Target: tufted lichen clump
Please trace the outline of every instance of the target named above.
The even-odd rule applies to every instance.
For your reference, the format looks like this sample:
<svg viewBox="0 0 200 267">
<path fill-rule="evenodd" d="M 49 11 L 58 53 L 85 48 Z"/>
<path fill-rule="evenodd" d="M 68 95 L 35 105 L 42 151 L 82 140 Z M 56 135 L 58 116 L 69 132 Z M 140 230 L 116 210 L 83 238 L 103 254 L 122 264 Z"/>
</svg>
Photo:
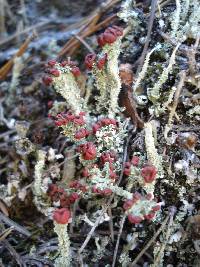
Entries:
<svg viewBox="0 0 200 267">
<path fill-rule="evenodd" d="M 199 120 L 198 105 L 194 108 L 187 97 L 192 85 L 197 95 L 199 87 L 199 77 L 197 73 L 197 66 L 193 67 L 190 62 L 195 63 L 195 55 L 199 40 L 197 29 L 199 24 L 199 8 L 196 1 L 184 0 L 177 0 L 175 5 L 170 6 L 170 16 L 166 16 L 167 9 L 160 9 L 160 2 L 154 14 L 157 27 L 154 34 L 158 34 L 160 39 L 165 41 L 158 42 L 150 39 L 143 57 L 139 58 L 135 65 L 125 64 L 129 67 L 129 73 L 133 74 L 132 67 L 135 72 L 126 84 L 124 77 L 120 75 L 119 58 L 122 46 L 126 47 L 127 40 L 137 40 L 140 45 L 131 47 L 135 57 L 141 49 L 142 41 L 146 46 L 143 25 L 149 21 L 142 22 L 142 13 L 136 8 L 135 1 L 125 0 L 118 16 L 127 23 L 126 36 L 122 28 L 117 26 L 109 27 L 97 37 L 98 53 L 90 53 L 85 56 L 84 65 L 87 70 L 83 75 L 87 75 L 85 94 L 81 90 L 79 79 L 82 74 L 77 64 L 70 59 L 60 62 L 51 59 L 46 66 L 46 75 L 43 79 L 44 84 L 53 89 L 64 98 L 65 104 L 56 102 L 49 111 L 49 117 L 60 131 L 73 153 L 74 170 L 71 179 L 47 178 L 43 179 L 46 155 L 44 151 L 38 152 L 38 161 L 35 166 L 34 196 L 36 205 L 41 212 L 53 219 L 55 226 L 54 230 L 58 236 L 58 254 L 55 260 L 55 266 L 67 266 L 82 259 L 84 249 L 92 237 L 95 241 L 97 255 L 92 258 L 93 262 L 104 256 L 110 237 L 99 242 L 98 234 L 93 236 L 94 231 L 101 223 L 109 221 L 112 243 L 115 239 L 113 228 L 117 226 L 120 229 L 113 258 L 113 266 L 115 266 L 115 254 L 118 249 L 120 236 L 124 225 L 128 226 L 131 232 L 127 234 L 127 244 L 121 247 L 119 261 L 122 266 L 129 266 L 131 259 L 129 253 L 143 240 L 148 237 L 154 226 L 160 226 L 157 233 L 162 233 L 153 249 L 154 259 L 154 266 L 164 266 L 165 249 L 169 255 L 175 249 L 172 244 L 177 243 L 173 239 L 188 213 L 194 208 L 189 205 L 190 199 L 186 192 L 196 186 L 198 176 L 192 163 L 199 164 L 198 157 L 195 152 L 196 140 L 196 134 L 187 132 L 179 133 L 174 122 L 185 118 L 178 113 L 180 97 L 183 91 L 182 104 L 186 110 L 187 117 L 193 118 L 193 114 L 198 115 L 195 119 Z M 78 249 L 71 250 L 68 229 L 72 233 L 74 228 L 78 229 L 84 224 L 91 226 L 91 231 L 82 246 Z M 143 118 L 140 133 L 137 128 L 137 123 L 127 117 L 131 117 L 131 112 L 137 114 L 136 107 Z M 195 41 L 196 47 L 190 46 L 191 38 Z M 185 71 L 186 57 L 189 71 Z M 178 211 L 174 206 L 180 204 Z M 136 265 L 137 257 L 132 263 Z M 191 18 L 195 21 L 192 27 Z M 125 49 L 128 55 L 131 50 Z M 78 260 L 71 255 L 75 254 Z M 93 255 L 86 250 L 88 255 Z"/>
<path fill-rule="evenodd" d="M 90 73 L 93 77 L 95 87 L 99 94 L 95 98 L 95 108 L 96 112 L 93 112 L 82 96 L 77 82 L 77 78 L 80 74 L 79 68 L 70 60 L 59 63 L 53 60 L 49 61 L 46 67 L 46 71 L 49 75 L 44 76 L 43 81 L 46 85 L 50 85 L 65 99 L 67 106 L 67 110 L 56 115 L 50 109 L 49 116 L 67 139 L 69 141 L 74 143 L 76 153 L 79 157 L 79 163 L 82 166 L 79 178 L 71 181 L 64 185 L 57 183 L 52 180 L 48 180 L 48 186 L 46 187 L 47 180 L 42 180 L 42 176 L 45 158 L 45 153 L 40 152 L 38 161 L 35 168 L 35 180 L 34 184 L 35 202 L 41 212 L 52 217 L 55 223 L 55 231 L 58 235 L 59 247 L 59 254 L 56 259 L 55 266 L 70 266 L 70 243 L 67 231 L 67 225 L 71 220 L 68 212 L 71 213 L 76 202 L 85 199 L 92 201 L 99 197 L 108 199 L 114 196 L 119 203 L 120 199 L 124 202 L 125 215 L 131 224 L 138 224 L 145 220 L 149 221 L 155 218 L 157 213 L 160 209 L 162 203 L 157 203 L 154 197 L 154 185 L 159 176 L 156 169 L 160 167 L 157 161 L 153 157 L 148 155 L 148 162 L 134 155 L 131 162 L 124 162 L 123 158 L 125 142 L 127 138 L 130 121 L 124 117 L 118 104 L 118 100 L 121 89 L 121 81 L 119 75 L 118 59 L 120 51 L 121 40 L 123 33 L 122 28 L 115 26 L 109 28 L 98 37 L 98 42 L 102 50 L 98 55 L 94 54 L 87 55 L 85 59 L 85 64 Z M 137 184 L 124 188 L 120 184 L 123 173 L 130 182 L 132 173 L 137 174 L 134 178 Z M 140 186 L 143 193 L 136 193 Z M 44 193 L 46 193 L 46 206 L 45 201 Z M 127 207 L 127 203 L 133 203 Z M 127 168 L 131 168 L 129 173 Z M 134 172 L 130 171 L 134 167 Z M 154 162 L 157 166 L 153 166 Z M 72 218 L 72 221 L 77 218 Z"/>
</svg>

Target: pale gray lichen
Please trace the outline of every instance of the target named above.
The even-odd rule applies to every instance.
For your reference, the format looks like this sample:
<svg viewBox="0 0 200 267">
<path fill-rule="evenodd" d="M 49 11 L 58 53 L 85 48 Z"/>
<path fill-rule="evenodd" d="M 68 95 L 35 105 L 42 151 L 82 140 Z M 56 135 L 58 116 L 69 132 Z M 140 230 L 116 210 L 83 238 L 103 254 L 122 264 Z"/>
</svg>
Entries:
<svg viewBox="0 0 200 267">
<path fill-rule="evenodd" d="M 118 128 L 111 124 L 112 125 L 105 126 L 100 129 L 96 132 L 96 138 L 98 153 L 99 154 L 106 150 L 112 150 L 116 151 L 121 154 L 123 151 L 124 139 L 126 138 L 127 134 L 127 130 L 128 120 L 125 120 L 123 123 L 118 120 Z"/>
<path fill-rule="evenodd" d="M 24 67 L 24 66 L 23 62 L 22 57 L 15 57 L 14 60 L 14 64 L 12 74 L 12 78 L 10 86 L 10 90 L 11 94 L 15 93 L 18 85 L 19 83 L 19 79 L 21 72 Z"/>
<path fill-rule="evenodd" d="M 69 226 L 66 224 L 59 224 L 55 222 L 54 223 L 54 230 L 58 236 L 58 246 L 59 246 L 58 250 L 59 254 L 58 258 L 56 258 L 55 263 L 55 267 L 70 267 L 71 265 L 71 259 L 70 242 L 67 227 Z"/>
<path fill-rule="evenodd" d="M 185 0 L 179 1 L 181 0 L 176 0 L 176 9 L 172 15 L 171 18 L 171 26 L 172 30 L 170 34 L 173 39 L 174 37 L 177 41 L 182 42 L 188 38 L 192 38 L 196 39 L 199 34 L 200 11 L 200 7 L 199 2 L 198 0 L 189 1 L 191 0 Z M 190 14 L 189 16 L 188 18 L 188 14 Z"/>
<path fill-rule="evenodd" d="M 94 258 L 92 260 L 93 262 L 97 262 L 102 259 L 102 258 L 104 255 L 106 250 L 106 246 L 109 244 L 110 240 L 111 239 L 107 236 L 104 237 L 100 239 L 101 238 L 97 237 L 95 239 L 95 243 L 97 248 L 98 249 L 94 251 Z"/>
<path fill-rule="evenodd" d="M 151 121 L 149 122 L 144 124 L 145 138 L 145 142 L 147 157 L 148 159 L 157 169 L 160 177 L 164 176 L 163 175 L 162 159 L 161 155 L 158 154 L 155 144 L 154 134 L 153 134 L 155 127 L 153 121 Z"/>
<path fill-rule="evenodd" d="M 125 22 L 130 26 L 131 26 L 132 31 L 137 31 L 141 25 L 141 22 L 139 18 L 139 14 L 138 11 L 133 9 L 135 5 L 136 4 L 134 0 L 125 0 L 127 1 L 123 1 L 120 12 L 118 14 L 119 18 Z"/>
<path fill-rule="evenodd" d="M 169 75 L 172 70 L 173 66 L 175 63 L 175 59 L 176 53 L 180 45 L 179 43 L 174 49 L 170 57 L 168 65 L 163 71 L 158 79 L 158 80 L 155 84 L 153 88 L 148 88 L 147 93 L 148 94 L 148 98 L 154 103 L 156 103 L 160 98 L 160 91 L 162 87 L 162 86 L 167 80 Z"/>
<path fill-rule="evenodd" d="M 154 47 L 151 51 L 147 53 L 144 63 L 136 81 L 133 85 L 133 92 L 135 96 L 137 89 L 141 82 L 144 78 L 147 71 L 147 69 L 149 65 L 150 57 L 152 54 L 158 47 Z"/>
<path fill-rule="evenodd" d="M 98 70 L 98 69 L 95 65 L 93 68 L 93 75 L 95 79 L 95 83 L 100 95 L 97 99 L 98 103 L 97 104 L 97 109 L 102 112 L 102 106 L 103 108 L 103 112 L 105 108 L 109 111 L 108 112 L 109 117 L 115 117 L 115 114 L 119 111 L 118 102 L 118 98 L 121 88 L 121 83 L 119 75 L 118 58 L 120 53 L 121 39 L 122 38 L 118 38 L 113 44 L 107 44 L 103 47 L 102 51 L 102 55 L 107 55 L 107 61 L 106 68 L 102 70 Z"/>
<path fill-rule="evenodd" d="M 47 216 L 51 215 L 51 214 L 54 209 L 55 208 L 51 208 L 48 203 L 46 197 L 46 192 L 48 187 L 48 183 L 51 182 L 47 179 L 43 180 L 43 174 L 45 166 L 46 152 L 42 150 L 38 150 L 37 155 L 37 161 L 35 166 L 34 181 L 33 185 L 34 201 L 37 208 L 37 209 L 45 215 Z"/>
<path fill-rule="evenodd" d="M 180 0 L 176 0 L 176 9 L 173 14 L 171 20 L 172 24 L 171 22 L 171 29 L 172 27 L 171 35 L 173 39 L 176 35 L 179 27 L 180 22 L 180 18 L 181 8 Z"/>
<path fill-rule="evenodd" d="M 57 92 L 63 96 L 63 97 L 67 102 L 72 111 L 76 114 L 79 114 L 82 110 L 83 112 L 83 100 L 80 94 L 80 90 L 76 81 L 73 75 L 68 67 L 64 68 L 62 68 L 58 63 L 56 66 L 59 71 L 63 73 L 58 76 L 60 77 L 54 77 L 53 80 L 53 86 Z"/>
</svg>

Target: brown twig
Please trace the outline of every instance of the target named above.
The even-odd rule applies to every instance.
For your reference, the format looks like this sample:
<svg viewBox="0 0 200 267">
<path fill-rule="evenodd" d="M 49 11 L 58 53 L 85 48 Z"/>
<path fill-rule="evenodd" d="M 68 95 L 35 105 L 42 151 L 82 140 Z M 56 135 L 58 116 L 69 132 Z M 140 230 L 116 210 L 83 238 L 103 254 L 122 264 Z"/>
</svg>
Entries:
<svg viewBox="0 0 200 267">
<path fill-rule="evenodd" d="M 136 71 L 137 75 L 140 71 L 144 62 L 148 48 L 150 42 L 151 34 L 153 26 L 157 4 L 157 0 L 152 0 L 151 3 L 151 10 L 150 17 L 148 23 L 147 35 L 144 47 L 141 55 L 139 59 L 139 64 L 137 69 L 137 73 Z"/>
<path fill-rule="evenodd" d="M 97 23 L 103 14 L 110 8 L 115 4 L 121 0 L 108 0 L 108 1 L 104 3 L 94 11 L 93 11 L 91 15 L 84 19 L 83 24 L 83 25 L 77 35 L 83 39 L 84 38 L 92 34 L 99 29 L 104 26 L 101 23 L 97 24 Z M 59 51 L 58 58 L 59 58 L 65 55 L 66 54 L 68 54 L 68 56 L 71 56 L 76 50 L 80 45 L 80 41 L 73 37 L 64 45 L 64 46 L 60 52 Z M 115 18 L 116 18 L 116 14 L 113 15 L 105 20 L 103 24 L 106 25 L 104 24 L 108 23 Z"/>
<path fill-rule="evenodd" d="M 155 267 L 160 266 L 161 260 L 166 246 L 170 236 L 171 231 L 171 227 L 173 223 L 174 219 L 174 213 L 171 213 L 168 225 L 167 226 L 167 230 L 165 236 L 165 238 L 161 245 L 161 246 L 152 266 L 153 267 Z"/>
<path fill-rule="evenodd" d="M 107 25 L 117 17 L 117 14 L 114 14 L 109 17 L 102 22 L 92 27 L 86 28 L 82 30 L 79 31 L 78 35 L 82 37 L 83 38 L 85 38 L 93 34 L 94 33 Z M 74 38 L 71 38 L 62 49 L 59 53 L 58 56 L 58 58 L 63 56 L 68 53 L 69 57 L 70 56 L 79 48 L 80 44 L 80 42 Z"/>
<path fill-rule="evenodd" d="M 25 265 L 21 257 L 20 256 L 13 247 L 14 246 L 11 246 L 9 242 L 7 240 L 4 240 L 0 242 L 5 246 L 12 256 L 13 256 L 20 267 L 25 267 Z"/>
<path fill-rule="evenodd" d="M 129 266 L 130 267 L 134 267 L 136 264 L 147 250 L 152 244 L 164 229 L 165 228 L 167 223 L 169 219 L 172 215 L 173 213 L 173 216 L 175 211 L 174 207 L 172 207 L 169 213 L 166 217 L 164 221 L 162 223 L 160 227 L 151 239 L 146 245 L 140 252 L 136 258 L 134 260 Z"/>
<path fill-rule="evenodd" d="M 4 0 L 0 0 L 0 38 L 1 38 L 8 33 L 6 31 L 5 20 L 5 2 Z"/>
<path fill-rule="evenodd" d="M 10 219 L 11 218 L 6 217 L 1 211 L 0 213 L 0 221 L 2 221 L 7 225 L 14 227 L 15 230 L 24 235 L 28 237 L 32 236 L 31 235 L 31 233 L 26 229 Z"/>
<path fill-rule="evenodd" d="M 120 227 L 118 235 L 116 244 L 114 252 L 113 259 L 112 267 L 115 267 L 116 260 L 118 251 L 119 244 L 122 232 L 126 217 L 126 216 L 125 214 L 122 218 L 120 225 Z"/>
<path fill-rule="evenodd" d="M 14 59 L 17 57 L 18 57 L 22 56 L 28 47 L 28 46 L 33 39 L 37 36 L 35 32 L 33 32 L 31 36 L 28 37 L 25 41 L 20 47 L 16 54 L 0 69 L 0 78 L 1 80 L 5 79 L 8 73 L 11 69 L 14 63 Z"/>
<path fill-rule="evenodd" d="M 109 223 L 110 233 L 111 237 L 111 241 L 114 242 L 114 232 L 113 228 L 114 230 L 113 225 L 113 223 L 112 210 L 110 206 L 108 209 L 108 214 L 110 218 Z"/>
<path fill-rule="evenodd" d="M 50 20 L 46 20 L 48 21 L 44 21 L 32 26 L 26 28 L 20 32 L 15 33 L 4 39 L 0 41 L 0 46 L 7 45 L 14 40 L 20 36 L 26 35 L 27 34 L 35 30 L 39 31 L 37 30 L 40 28 L 42 28 L 51 23 L 53 22 Z"/>
<path fill-rule="evenodd" d="M 75 34 L 76 35 L 74 35 L 76 39 L 80 41 L 80 43 L 81 43 L 86 47 L 89 52 L 94 54 L 95 52 L 94 51 L 88 43 L 81 37 Z"/>
<path fill-rule="evenodd" d="M 4 240 L 14 229 L 13 225 L 12 227 L 9 228 L 3 231 L 0 235 L 0 242 Z"/>
<path fill-rule="evenodd" d="M 180 80 L 177 87 L 174 97 L 174 101 L 172 107 L 170 108 L 170 112 L 168 121 L 168 125 L 171 125 L 173 118 L 175 114 L 179 99 L 182 89 L 183 88 L 186 77 L 186 72 L 184 71 L 183 70 L 180 74 Z"/>
</svg>

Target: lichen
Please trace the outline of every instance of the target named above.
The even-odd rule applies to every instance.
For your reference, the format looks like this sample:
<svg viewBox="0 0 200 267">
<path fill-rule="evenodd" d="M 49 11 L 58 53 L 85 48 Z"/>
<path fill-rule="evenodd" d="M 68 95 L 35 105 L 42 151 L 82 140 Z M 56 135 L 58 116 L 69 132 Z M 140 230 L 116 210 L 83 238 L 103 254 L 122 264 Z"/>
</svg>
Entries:
<svg viewBox="0 0 200 267">
<path fill-rule="evenodd" d="M 180 45 L 181 44 L 178 44 L 173 51 L 170 57 L 168 65 L 163 71 L 162 73 L 156 82 L 153 88 L 148 88 L 147 95 L 148 93 L 148 98 L 154 103 L 156 103 L 160 98 L 160 91 L 163 85 L 167 80 L 169 75 L 172 70 L 173 66 L 175 63 L 175 59 L 176 53 Z"/>
<path fill-rule="evenodd" d="M 68 227 L 67 224 L 59 224 L 55 222 L 54 223 L 54 230 L 58 236 L 58 246 L 59 246 L 58 250 L 59 256 L 56 258 L 55 263 L 55 267 L 70 267 L 71 265 L 71 259 L 70 242 L 67 227 Z"/>
<path fill-rule="evenodd" d="M 83 110 L 83 100 L 80 95 L 80 90 L 75 79 L 73 75 L 68 67 L 65 68 L 58 65 L 57 68 L 57 69 L 61 71 L 62 73 L 63 74 L 58 77 L 54 77 L 53 81 L 53 85 L 56 91 L 63 96 L 63 97 L 67 102 L 72 111 L 76 114 L 80 113 L 81 110 Z"/>
<path fill-rule="evenodd" d="M 161 177 L 162 177 L 163 174 L 162 159 L 161 155 L 158 154 L 155 144 L 156 143 L 155 141 L 153 131 L 154 133 L 154 123 L 152 120 L 151 122 L 145 123 L 144 127 L 145 135 L 145 142 L 147 157 L 150 162 L 156 167 Z"/>
<path fill-rule="evenodd" d="M 121 39 L 122 38 L 118 38 L 113 44 L 108 44 L 104 46 L 101 54 L 103 55 L 107 54 L 107 61 L 106 68 L 102 70 L 99 70 L 95 65 L 93 69 L 93 74 L 95 81 L 96 86 L 99 92 L 99 97 L 97 97 L 98 104 L 97 105 L 97 109 L 100 113 L 101 111 L 105 112 L 105 108 L 108 111 L 109 117 L 115 117 L 115 114 L 119 111 L 118 102 L 118 96 L 121 89 L 121 83 L 119 75 L 118 58 L 120 53 Z"/>
</svg>

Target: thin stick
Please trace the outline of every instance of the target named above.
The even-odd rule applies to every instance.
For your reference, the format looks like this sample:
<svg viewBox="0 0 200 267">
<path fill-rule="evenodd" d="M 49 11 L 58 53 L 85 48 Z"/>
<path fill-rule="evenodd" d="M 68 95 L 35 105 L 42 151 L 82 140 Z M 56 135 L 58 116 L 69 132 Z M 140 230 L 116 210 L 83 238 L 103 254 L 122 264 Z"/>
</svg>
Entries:
<svg viewBox="0 0 200 267">
<path fill-rule="evenodd" d="M 7 44 L 12 41 L 18 37 L 22 35 L 24 35 L 33 31 L 37 29 L 45 26 L 53 22 L 50 20 L 46 20 L 48 21 L 44 21 L 32 26 L 28 27 L 22 31 L 20 32 L 15 33 L 11 35 L 7 38 L 1 41 L 0 42 L 0 46 L 6 45 Z"/>
<path fill-rule="evenodd" d="M 95 52 L 87 42 L 81 37 L 77 35 L 74 35 L 76 39 L 80 41 L 87 49 L 89 52 L 95 54 Z"/>
<path fill-rule="evenodd" d="M 98 21 L 102 15 L 107 10 L 119 1 L 120 0 L 109 0 L 106 2 L 102 3 L 101 7 L 99 9 L 99 7 L 94 11 L 93 11 L 91 15 L 84 19 L 84 25 L 78 33 L 78 35 L 84 38 L 90 35 L 102 27 L 101 23 L 97 24 Z M 80 46 L 80 44 L 73 36 L 63 47 L 61 51 L 59 52 L 58 57 L 58 58 L 61 57 L 67 53 L 70 55 L 72 55 L 75 50 Z M 118 16 L 115 14 L 111 16 L 103 21 L 102 23 L 107 23 L 115 17 Z M 97 27 L 98 24 L 98 29 Z"/>
<path fill-rule="evenodd" d="M 115 267 L 116 260 L 118 251 L 119 244 L 122 232 L 126 217 L 126 215 L 124 215 L 121 221 L 120 226 L 120 227 L 117 240 L 114 252 L 113 259 L 112 267 Z"/>
<path fill-rule="evenodd" d="M 183 70 L 180 74 L 180 80 L 178 84 L 177 89 L 174 96 L 174 101 L 171 109 L 170 110 L 169 118 L 168 121 L 168 125 L 171 125 L 173 118 L 174 115 L 177 107 L 180 95 L 185 81 L 186 76 L 186 72 L 184 71 Z"/>
<path fill-rule="evenodd" d="M 108 214 L 110 218 L 109 223 L 109 225 L 111 237 L 112 242 L 114 242 L 114 230 L 113 223 L 112 210 L 110 206 L 108 209 Z"/>
<path fill-rule="evenodd" d="M 148 48 L 150 41 L 151 34 L 153 26 L 157 4 L 157 0 L 152 0 L 151 3 L 151 10 L 150 17 L 148 23 L 148 28 L 147 35 L 144 47 L 141 55 L 139 59 L 139 65 L 137 69 L 137 73 L 139 73 L 141 69 L 145 59 Z"/>
<path fill-rule="evenodd" d="M 7 34 L 6 30 L 5 21 L 5 4 L 4 0 L 0 0 L 0 38 L 6 35 Z"/>
<path fill-rule="evenodd" d="M 160 266 L 160 262 L 164 252 L 166 246 L 170 236 L 171 231 L 171 227 L 173 223 L 174 215 L 174 213 L 171 213 L 169 223 L 167 227 L 166 236 L 165 234 L 165 239 L 161 246 L 157 256 L 152 266 L 153 267 L 155 267 Z"/>
<path fill-rule="evenodd" d="M 31 235 L 31 233 L 26 229 L 18 224 L 7 217 L 1 212 L 0 213 L 0 220 L 4 222 L 6 225 L 13 226 L 15 230 L 23 234 L 28 237 L 32 236 Z"/>
<path fill-rule="evenodd" d="M 7 240 L 3 240 L 5 241 L 2 241 L 2 243 L 8 250 L 12 256 L 13 256 L 20 267 L 25 267 L 25 265 L 22 259 L 18 253 L 16 251 L 10 244 Z"/>
<path fill-rule="evenodd" d="M 3 231 L 0 235 L 0 242 L 4 240 L 14 229 L 13 225 L 12 227 L 9 228 Z"/>
<path fill-rule="evenodd" d="M 12 67 L 14 63 L 14 59 L 17 57 L 18 57 L 22 56 L 28 47 L 29 43 L 36 37 L 36 33 L 34 31 L 31 36 L 28 37 L 25 41 L 20 47 L 16 54 L 15 53 L 14 57 L 9 60 L 0 70 L 0 79 L 4 79 L 5 78 Z"/>
<path fill-rule="evenodd" d="M 134 260 L 129 266 L 130 267 L 134 267 L 139 260 L 143 255 L 156 239 L 164 229 L 169 219 L 170 215 L 167 215 L 167 216 L 163 222 L 160 227 L 151 239 L 146 245 L 140 252 L 136 258 Z"/>
</svg>

